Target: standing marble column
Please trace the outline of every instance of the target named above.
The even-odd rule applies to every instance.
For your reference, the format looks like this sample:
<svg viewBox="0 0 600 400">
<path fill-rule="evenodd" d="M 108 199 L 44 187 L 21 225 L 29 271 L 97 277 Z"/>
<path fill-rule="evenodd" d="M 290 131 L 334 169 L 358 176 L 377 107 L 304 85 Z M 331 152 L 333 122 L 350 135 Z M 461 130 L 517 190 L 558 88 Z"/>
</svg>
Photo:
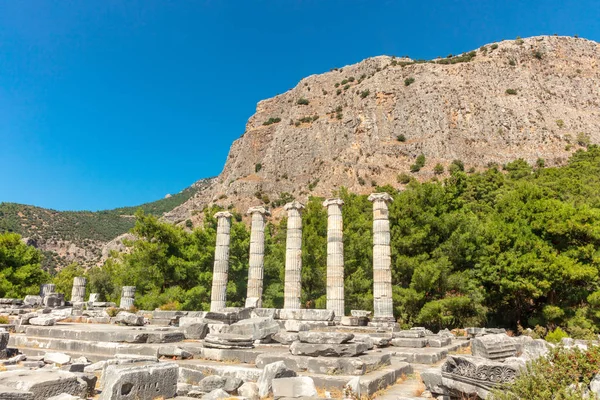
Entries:
<svg viewBox="0 0 600 400">
<path fill-rule="evenodd" d="M 80 302 L 84 302 L 85 296 L 87 279 L 84 277 L 75 277 L 73 281 L 73 285 L 71 297 L 71 303 Z"/>
<path fill-rule="evenodd" d="M 343 200 L 339 199 L 329 199 L 323 202 L 323 206 L 327 207 L 328 215 L 327 240 L 327 299 L 326 308 L 335 312 L 336 319 L 340 319 L 345 315 L 344 300 L 344 266 L 343 243 L 343 229 L 342 210 Z"/>
<path fill-rule="evenodd" d="M 213 275 L 211 297 L 211 304 L 210 311 L 222 311 L 226 306 L 226 293 L 228 277 L 230 236 L 231 220 L 232 214 L 226 211 L 215 213 L 217 220 L 217 231 Z"/>
<path fill-rule="evenodd" d="M 136 288 L 135 286 L 123 286 L 122 288 L 122 292 L 120 301 L 119 308 L 126 310 L 128 310 L 132 307 L 134 306 L 134 299 Z"/>
<path fill-rule="evenodd" d="M 247 213 L 252 217 L 251 233 L 250 238 L 250 247 L 249 264 L 248 279 L 247 296 L 245 304 L 246 307 L 255 307 L 260 308 L 262 304 L 264 264 L 265 217 L 271 213 L 265 208 L 261 206 L 250 208 Z"/>
<path fill-rule="evenodd" d="M 373 289 L 374 303 L 374 322 L 393 322 L 392 280 L 391 267 L 390 234 L 388 203 L 394 200 L 388 193 L 373 193 L 367 199 L 373 203 L 373 275 L 374 285 Z"/>
<path fill-rule="evenodd" d="M 294 201 L 286 204 L 284 207 L 288 214 L 286 246 L 285 279 L 284 292 L 284 309 L 300 309 L 301 285 L 302 253 L 301 247 L 302 245 L 302 227 L 301 210 L 305 207 L 300 202 Z"/>
</svg>

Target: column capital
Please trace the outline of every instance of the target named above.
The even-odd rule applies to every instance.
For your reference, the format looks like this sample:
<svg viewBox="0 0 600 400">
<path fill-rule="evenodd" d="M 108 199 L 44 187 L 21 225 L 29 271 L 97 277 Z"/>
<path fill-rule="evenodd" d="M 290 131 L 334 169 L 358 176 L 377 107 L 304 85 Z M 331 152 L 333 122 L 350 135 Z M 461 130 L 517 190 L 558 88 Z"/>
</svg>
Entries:
<svg viewBox="0 0 600 400">
<path fill-rule="evenodd" d="M 248 209 L 246 214 L 249 215 L 253 215 L 251 214 L 257 213 L 268 216 L 271 215 L 269 210 L 262 206 L 255 206 L 257 207 L 252 207 Z"/>
<path fill-rule="evenodd" d="M 301 203 L 297 201 L 293 201 L 284 205 L 284 209 L 287 211 L 294 209 L 300 210 L 305 208 L 305 206 Z"/>
<path fill-rule="evenodd" d="M 331 205 L 336 205 L 341 206 L 345 203 L 344 202 L 342 199 L 336 198 L 331 198 L 333 199 L 328 199 L 323 202 L 322 205 L 325 207 L 327 207 Z"/>
<path fill-rule="evenodd" d="M 391 202 L 393 202 L 393 197 L 389 194 L 385 192 L 381 192 L 383 193 L 373 193 L 369 195 L 368 200 L 372 202 L 379 201 L 385 201 L 386 203 Z"/>
<path fill-rule="evenodd" d="M 228 219 L 232 217 L 233 215 L 233 214 L 227 211 L 221 211 L 214 214 L 214 217 L 218 219 L 223 218 L 228 218 Z"/>
</svg>

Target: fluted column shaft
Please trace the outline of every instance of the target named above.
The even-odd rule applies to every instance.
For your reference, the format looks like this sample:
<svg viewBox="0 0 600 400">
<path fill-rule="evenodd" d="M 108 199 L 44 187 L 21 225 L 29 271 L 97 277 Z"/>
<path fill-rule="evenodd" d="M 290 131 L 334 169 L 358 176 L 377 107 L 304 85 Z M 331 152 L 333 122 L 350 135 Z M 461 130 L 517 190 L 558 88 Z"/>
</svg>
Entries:
<svg viewBox="0 0 600 400">
<path fill-rule="evenodd" d="M 327 240 L 327 301 L 326 306 L 328 310 L 333 310 L 337 319 L 340 319 L 345 314 L 344 301 L 344 265 L 343 242 L 343 230 L 342 207 L 344 203 L 341 199 L 329 199 L 324 202 L 323 206 L 327 207 L 328 215 Z"/>
<path fill-rule="evenodd" d="M 54 293 L 56 288 L 55 284 L 42 284 L 40 287 L 40 295 L 43 299 L 45 297 L 50 293 Z"/>
<path fill-rule="evenodd" d="M 250 240 L 250 248 L 247 295 L 245 307 L 256 307 L 260 308 L 262 305 L 263 281 L 264 271 L 264 251 L 265 229 L 265 216 L 270 214 L 264 207 L 253 207 L 248 210 L 248 214 L 252 215 L 252 220 Z"/>
<path fill-rule="evenodd" d="M 373 202 L 373 277 L 374 285 L 373 289 L 374 303 L 374 320 L 394 320 L 393 313 L 391 264 L 390 233 L 388 203 L 394 200 L 388 193 L 376 193 L 369 196 L 369 200 Z"/>
<path fill-rule="evenodd" d="M 228 276 L 230 235 L 231 221 L 232 214 L 228 212 L 219 212 L 214 215 L 217 219 L 217 229 L 215 253 L 211 297 L 211 311 L 222 311 L 226 305 L 226 293 Z"/>
<path fill-rule="evenodd" d="M 284 290 L 284 309 L 300 309 L 301 287 L 302 253 L 301 247 L 302 245 L 302 225 L 301 210 L 305 207 L 300 203 L 295 201 L 285 205 L 284 207 L 288 214 L 286 246 L 285 279 Z"/>
<path fill-rule="evenodd" d="M 120 307 L 122 309 L 127 310 L 134 306 L 134 299 L 136 288 L 135 286 L 124 286 L 122 287 L 122 291 L 119 308 Z"/>
<path fill-rule="evenodd" d="M 71 298 L 71 302 L 75 303 L 76 302 L 84 302 L 86 290 L 87 279 L 84 277 L 74 277 Z"/>
</svg>

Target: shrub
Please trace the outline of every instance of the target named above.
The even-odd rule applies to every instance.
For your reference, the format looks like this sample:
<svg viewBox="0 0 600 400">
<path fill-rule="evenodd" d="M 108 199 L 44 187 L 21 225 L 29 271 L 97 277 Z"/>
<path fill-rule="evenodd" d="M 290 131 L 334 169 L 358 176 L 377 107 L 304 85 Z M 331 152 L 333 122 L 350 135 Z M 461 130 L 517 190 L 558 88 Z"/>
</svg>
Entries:
<svg viewBox="0 0 600 400">
<path fill-rule="evenodd" d="M 309 100 L 304 98 L 300 98 L 297 102 L 298 105 L 307 105 L 309 104 Z"/>
<path fill-rule="evenodd" d="M 464 171 L 464 163 L 460 160 L 453 160 L 448 169 L 450 173 L 454 173 L 460 171 Z"/>
<path fill-rule="evenodd" d="M 438 163 L 437 163 L 434 168 L 434 173 L 437 175 L 439 175 L 443 173 L 444 172 L 444 168 L 442 164 Z"/>
<path fill-rule="evenodd" d="M 182 306 L 179 301 L 171 301 L 169 302 L 164 304 L 158 307 L 162 311 L 177 311 L 182 309 Z"/>
<path fill-rule="evenodd" d="M 511 58 L 510 60 L 509 58 L 509 65 L 514 66 L 516 65 L 516 61 L 515 60 Z"/>
<path fill-rule="evenodd" d="M 349 89 L 351 87 L 349 86 L 351 85 L 347 84 L 342 88 L 345 90 Z"/>
<path fill-rule="evenodd" d="M 349 83 L 350 82 L 354 82 L 355 80 L 356 79 L 352 76 L 348 78 Z"/>
<path fill-rule="evenodd" d="M 337 89 L 336 94 L 336 95 L 340 95 L 342 92 L 342 90 L 341 89 Z"/>
<path fill-rule="evenodd" d="M 401 134 L 397 135 L 397 140 L 400 142 L 405 142 L 406 140 L 406 138 L 404 134 Z"/>
<path fill-rule="evenodd" d="M 546 335 L 545 340 L 551 343 L 555 343 L 556 344 L 560 343 L 562 339 L 568 337 L 568 334 L 565 332 L 559 327 L 557 327 L 557 328 L 550 332 Z"/>
<path fill-rule="evenodd" d="M 498 44 L 496 43 L 495 43 L 490 46 L 492 50 L 494 50 L 498 48 Z"/>
<path fill-rule="evenodd" d="M 278 117 L 274 118 L 270 117 L 267 121 L 263 122 L 263 125 L 267 126 L 275 123 L 279 123 L 281 120 L 282 119 Z"/>
<path fill-rule="evenodd" d="M 407 174 L 406 173 L 402 173 L 397 176 L 397 181 L 402 184 L 407 184 L 411 181 L 411 177 Z"/>
<path fill-rule="evenodd" d="M 339 120 L 341 120 L 343 117 L 342 113 L 340 112 L 339 111 L 336 115 L 336 118 Z"/>
<path fill-rule="evenodd" d="M 536 161 L 536 166 L 539 168 L 544 168 L 545 166 L 545 160 L 542 158 L 538 158 Z"/>
<path fill-rule="evenodd" d="M 517 94 L 517 90 L 513 89 L 507 89 L 505 92 L 506 94 L 511 95 L 515 95 Z"/>
<path fill-rule="evenodd" d="M 336 87 L 334 88 L 338 88 L 340 85 L 339 81 L 338 83 L 337 81 L 334 86 Z"/>
<path fill-rule="evenodd" d="M 7 316 L 0 316 L 0 324 L 9 324 L 10 322 Z"/>
<path fill-rule="evenodd" d="M 537 50 L 533 52 L 533 55 L 536 59 L 541 60 L 543 57 L 543 53 L 541 51 Z"/>
<path fill-rule="evenodd" d="M 116 316 L 120 310 L 121 309 L 119 309 L 115 307 L 110 307 L 106 309 L 107 314 L 111 317 L 111 318 Z"/>
<path fill-rule="evenodd" d="M 341 83 L 342 85 L 346 85 L 348 82 L 348 80 L 346 79 L 342 80 Z"/>
<path fill-rule="evenodd" d="M 411 77 L 409 77 L 404 80 L 405 87 L 406 86 L 408 86 L 415 82 L 415 78 Z"/>
<path fill-rule="evenodd" d="M 367 97 L 370 93 L 370 92 L 367 88 L 367 90 L 362 91 L 360 95 L 363 99 Z"/>
<path fill-rule="evenodd" d="M 193 224 L 191 220 L 189 219 L 187 219 L 185 223 L 185 226 L 190 229 L 193 228 Z"/>
<path fill-rule="evenodd" d="M 256 165 L 255 163 L 255 172 L 257 173 L 262 169 L 262 165 L 261 163 L 257 163 Z"/>
<path fill-rule="evenodd" d="M 578 144 L 581 146 L 585 147 L 589 146 L 591 141 L 590 136 L 590 135 L 583 132 L 579 132 L 577 135 L 576 139 Z"/>
<path fill-rule="evenodd" d="M 343 108 L 341 105 L 338 105 L 335 110 L 335 112 L 339 113 L 342 112 Z"/>
<path fill-rule="evenodd" d="M 519 45 L 521 45 L 525 42 L 520 38 L 522 37 L 518 36 L 516 38 L 516 43 Z"/>
<path fill-rule="evenodd" d="M 563 128 L 564 126 L 564 121 L 562 119 L 558 119 L 557 121 L 556 119 L 556 123 L 559 128 Z"/>
<path fill-rule="evenodd" d="M 488 398 L 494 400 L 524 399 L 533 400 L 563 399 L 578 400 L 590 397 L 584 393 L 588 391 L 587 386 L 594 377 L 600 370 L 600 346 L 590 346 L 584 350 L 577 347 L 568 348 L 557 346 L 549 352 L 548 356 L 538 358 L 528 363 L 526 367 L 514 381 L 492 391 Z"/>
<path fill-rule="evenodd" d="M 358 177 L 358 183 L 362 186 L 364 186 L 366 182 L 365 181 L 362 177 Z"/>
</svg>

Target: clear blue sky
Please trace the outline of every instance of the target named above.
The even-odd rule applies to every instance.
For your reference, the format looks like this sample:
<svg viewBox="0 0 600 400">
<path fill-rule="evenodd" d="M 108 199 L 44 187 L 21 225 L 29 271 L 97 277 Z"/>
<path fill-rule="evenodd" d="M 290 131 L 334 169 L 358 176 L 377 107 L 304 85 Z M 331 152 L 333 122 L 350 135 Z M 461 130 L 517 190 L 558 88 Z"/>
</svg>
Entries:
<svg viewBox="0 0 600 400">
<path fill-rule="evenodd" d="M 96 210 L 143 203 L 177 192 L 200 178 L 217 175 L 223 167 L 231 142 L 243 133 L 247 118 L 254 113 L 256 102 L 293 88 L 302 77 L 360 61 L 365 58 L 383 54 L 427 58 L 470 50 L 492 41 L 543 34 L 576 35 L 600 41 L 600 3 L 596 1 L 445 1 L 216 1 L 0 0 L 0 201 L 18 202 L 63 210 Z"/>
</svg>

